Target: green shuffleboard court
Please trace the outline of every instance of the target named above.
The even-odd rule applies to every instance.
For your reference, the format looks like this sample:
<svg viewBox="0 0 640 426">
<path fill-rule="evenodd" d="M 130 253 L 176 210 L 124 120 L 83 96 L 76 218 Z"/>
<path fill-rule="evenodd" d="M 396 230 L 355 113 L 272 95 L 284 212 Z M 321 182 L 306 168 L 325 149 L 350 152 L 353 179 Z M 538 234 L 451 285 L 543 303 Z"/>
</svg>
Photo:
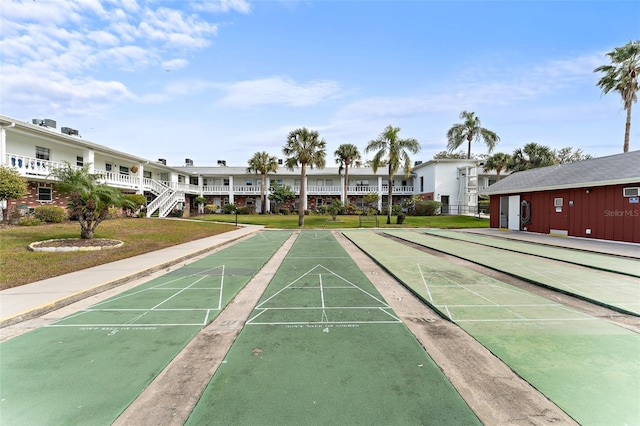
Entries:
<svg viewBox="0 0 640 426">
<path fill-rule="evenodd" d="M 369 231 L 344 231 L 345 235 L 402 282 L 429 305 L 460 326 L 526 380 L 582 425 L 640 425 L 640 337 L 637 333 L 582 313 L 471 270 L 446 261 Z M 465 241 L 451 241 L 451 244 L 468 245 Z M 480 246 L 481 251 L 488 249 Z"/>
<path fill-rule="evenodd" d="M 508 250 L 576 264 L 606 271 L 624 274 L 640 278 L 640 260 L 607 254 L 589 252 L 562 247 L 557 247 L 548 245 L 478 234 L 472 232 L 456 231 L 441 229 L 429 229 L 422 232 L 432 235 L 466 241 L 486 246 Z"/>
<path fill-rule="evenodd" d="M 278 231 L 259 234 L 166 274 L 61 320 L 0 344 L 0 425 L 110 425 L 134 399 L 201 329 L 215 318 L 221 310 L 251 279 L 292 233 Z"/>
<path fill-rule="evenodd" d="M 383 425 L 398 424 L 469 425 L 480 424 L 479 420 L 413 336 L 329 231 L 302 231 L 206 389 L 187 422 L 192 425 L 213 424 L 258 425 Z"/>
<path fill-rule="evenodd" d="M 562 291 L 619 311 L 640 316 L 640 278 L 598 270 L 577 265 L 482 245 L 405 230 L 397 230 L 384 233 L 409 241 L 518 277 L 525 280 Z"/>
</svg>

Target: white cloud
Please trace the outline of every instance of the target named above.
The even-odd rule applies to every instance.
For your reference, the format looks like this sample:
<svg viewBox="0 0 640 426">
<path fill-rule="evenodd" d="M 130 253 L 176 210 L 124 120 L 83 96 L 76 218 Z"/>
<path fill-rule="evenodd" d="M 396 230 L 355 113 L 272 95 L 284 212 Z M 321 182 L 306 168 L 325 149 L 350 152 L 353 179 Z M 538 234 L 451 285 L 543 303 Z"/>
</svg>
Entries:
<svg viewBox="0 0 640 426">
<path fill-rule="evenodd" d="M 176 59 L 167 60 L 162 62 L 162 69 L 171 71 L 178 70 L 184 68 L 188 65 L 188 61 L 185 60 L 180 58 L 176 58 Z"/>
<path fill-rule="evenodd" d="M 312 81 L 306 84 L 299 84 L 289 78 L 271 77 L 263 79 L 243 81 L 222 87 L 227 93 L 220 102 L 222 104 L 243 107 L 274 104 L 282 104 L 296 107 L 314 105 L 331 98 L 335 98 L 341 94 L 341 88 L 337 82 L 324 80 Z"/>
<path fill-rule="evenodd" d="M 245 0 L 210 0 L 208 1 L 198 2 L 194 4 L 193 8 L 198 11 L 209 12 L 223 12 L 236 11 L 242 13 L 248 13 L 251 11 L 251 7 L 250 3 Z"/>
</svg>

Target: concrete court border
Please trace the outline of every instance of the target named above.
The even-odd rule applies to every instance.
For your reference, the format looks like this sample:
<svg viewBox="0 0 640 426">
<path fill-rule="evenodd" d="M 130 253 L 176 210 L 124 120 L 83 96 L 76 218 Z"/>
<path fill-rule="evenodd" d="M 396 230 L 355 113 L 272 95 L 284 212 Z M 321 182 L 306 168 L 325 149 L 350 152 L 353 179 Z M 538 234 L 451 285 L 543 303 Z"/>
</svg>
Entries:
<svg viewBox="0 0 640 426">
<path fill-rule="evenodd" d="M 458 252 L 454 252 L 441 247 L 435 247 L 419 240 L 420 237 L 432 238 L 445 243 L 450 242 L 459 242 L 473 244 L 479 247 L 484 247 L 498 251 L 509 251 L 515 256 L 519 255 L 537 257 L 543 260 L 565 263 L 568 265 L 579 268 L 589 269 L 588 266 L 576 264 L 571 262 L 538 256 L 534 255 L 471 242 L 459 239 L 455 239 L 430 233 L 412 232 L 414 230 L 382 230 L 383 234 L 388 236 L 393 239 L 407 243 L 416 245 L 467 261 L 498 272 L 503 273 L 517 279 L 525 281 L 538 286 L 544 288 L 594 304 L 598 305 L 625 315 L 640 317 L 639 313 L 597 298 L 556 286 L 550 284 L 527 276 L 508 271 L 485 262 L 469 257 Z M 637 277 L 616 272 L 592 268 L 596 272 L 606 274 L 619 275 L 625 279 L 633 279 Z M 400 234 L 406 231 L 405 235 Z"/>
<path fill-rule="evenodd" d="M 79 279 L 90 276 L 99 276 L 100 270 L 109 267 L 115 267 L 133 262 L 135 267 L 127 271 L 120 277 L 96 284 L 91 284 L 86 288 L 7 317 L 0 319 L 0 329 L 22 322 L 42 316 L 65 307 L 81 300 L 121 286 L 139 279 L 144 278 L 183 262 L 194 261 L 199 257 L 208 254 L 217 249 L 260 231 L 264 227 L 258 226 L 244 226 L 234 231 L 228 231 L 236 234 L 225 239 L 224 233 L 192 242 L 185 243 L 165 248 L 159 251 L 167 253 L 166 259 L 155 262 L 148 266 L 138 267 L 136 266 L 145 264 L 143 260 L 137 263 L 136 259 L 146 259 L 150 254 L 148 253 L 75 272 L 29 284 L 37 287 L 47 286 L 47 282 L 69 279 L 72 275 L 77 275 Z M 174 256 L 171 252 L 178 251 L 183 247 L 187 250 L 196 243 L 198 244 L 195 249 L 183 255 Z M 4 290 L 0 295 L 8 295 L 13 292 L 19 292 L 25 285 Z"/>
<path fill-rule="evenodd" d="M 640 278 L 640 262 L 637 258 L 622 255 L 596 252 L 583 250 L 577 248 L 537 243 L 513 238 L 503 238 L 493 235 L 444 229 L 427 229 L 425 230 L 420 230 L 419 234 L 424 234 L 436 236 L 453 240 L 463 241 L 491 248 L 499 249 L 516 253 L 524 254 L 590 268 L 598 270 Z M 557 253 L 562 250 L 574 253 L 580 253 L 595 262 L 577 261 L 568 257 L 560 255 L 556 257 L 535 251 L 536 248 L 546 249 Z M 617 268 L 605 265 L 600 261 L 605 258 L 618 261 Z M 624 270 L 626 266 L 635 266 L 635 270 Z M 599 260 L 598 256 L 602 256 Z"/>
</svg>

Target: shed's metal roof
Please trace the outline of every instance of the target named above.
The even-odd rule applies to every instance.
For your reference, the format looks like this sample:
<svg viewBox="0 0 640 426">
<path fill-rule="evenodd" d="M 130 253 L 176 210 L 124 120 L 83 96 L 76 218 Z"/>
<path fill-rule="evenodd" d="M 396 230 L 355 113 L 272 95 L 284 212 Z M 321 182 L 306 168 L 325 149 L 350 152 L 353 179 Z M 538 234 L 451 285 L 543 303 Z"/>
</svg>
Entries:
<svg viewBox="0 0 640 426">
<path fill-rule="evenodd" d="M 634 151 L 625 153 L 575 162 L 528 170 L 514 173 L 497 182 L 480 193 L 484 195 L 492 195 L 522 192 L 529 192 L 570 188 L 590 187 L 634 183 L 640 183 L 640 151 Z"/>
</svg>

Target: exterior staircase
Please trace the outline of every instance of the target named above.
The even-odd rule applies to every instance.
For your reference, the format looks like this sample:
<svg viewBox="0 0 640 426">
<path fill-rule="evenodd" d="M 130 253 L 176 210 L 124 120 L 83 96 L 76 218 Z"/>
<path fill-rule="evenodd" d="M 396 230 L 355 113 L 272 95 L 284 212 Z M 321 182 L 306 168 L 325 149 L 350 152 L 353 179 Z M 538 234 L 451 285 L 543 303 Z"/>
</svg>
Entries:
<svg viewBox="0 0 640 426">
<path fill-rule="evenodd" d="M 147 204 L 147 208 L 146 217 L 152 217 L 157 211 L 157 216 L 162 218 L 167 216 L 180 202 L 185 202 L 185 195 L 184 191 L 179 191 L 175 190 L 161 182 L 150 179 L 145 179 L 145 185 L 156 197 L 153 201 Z"/>
</svg>

